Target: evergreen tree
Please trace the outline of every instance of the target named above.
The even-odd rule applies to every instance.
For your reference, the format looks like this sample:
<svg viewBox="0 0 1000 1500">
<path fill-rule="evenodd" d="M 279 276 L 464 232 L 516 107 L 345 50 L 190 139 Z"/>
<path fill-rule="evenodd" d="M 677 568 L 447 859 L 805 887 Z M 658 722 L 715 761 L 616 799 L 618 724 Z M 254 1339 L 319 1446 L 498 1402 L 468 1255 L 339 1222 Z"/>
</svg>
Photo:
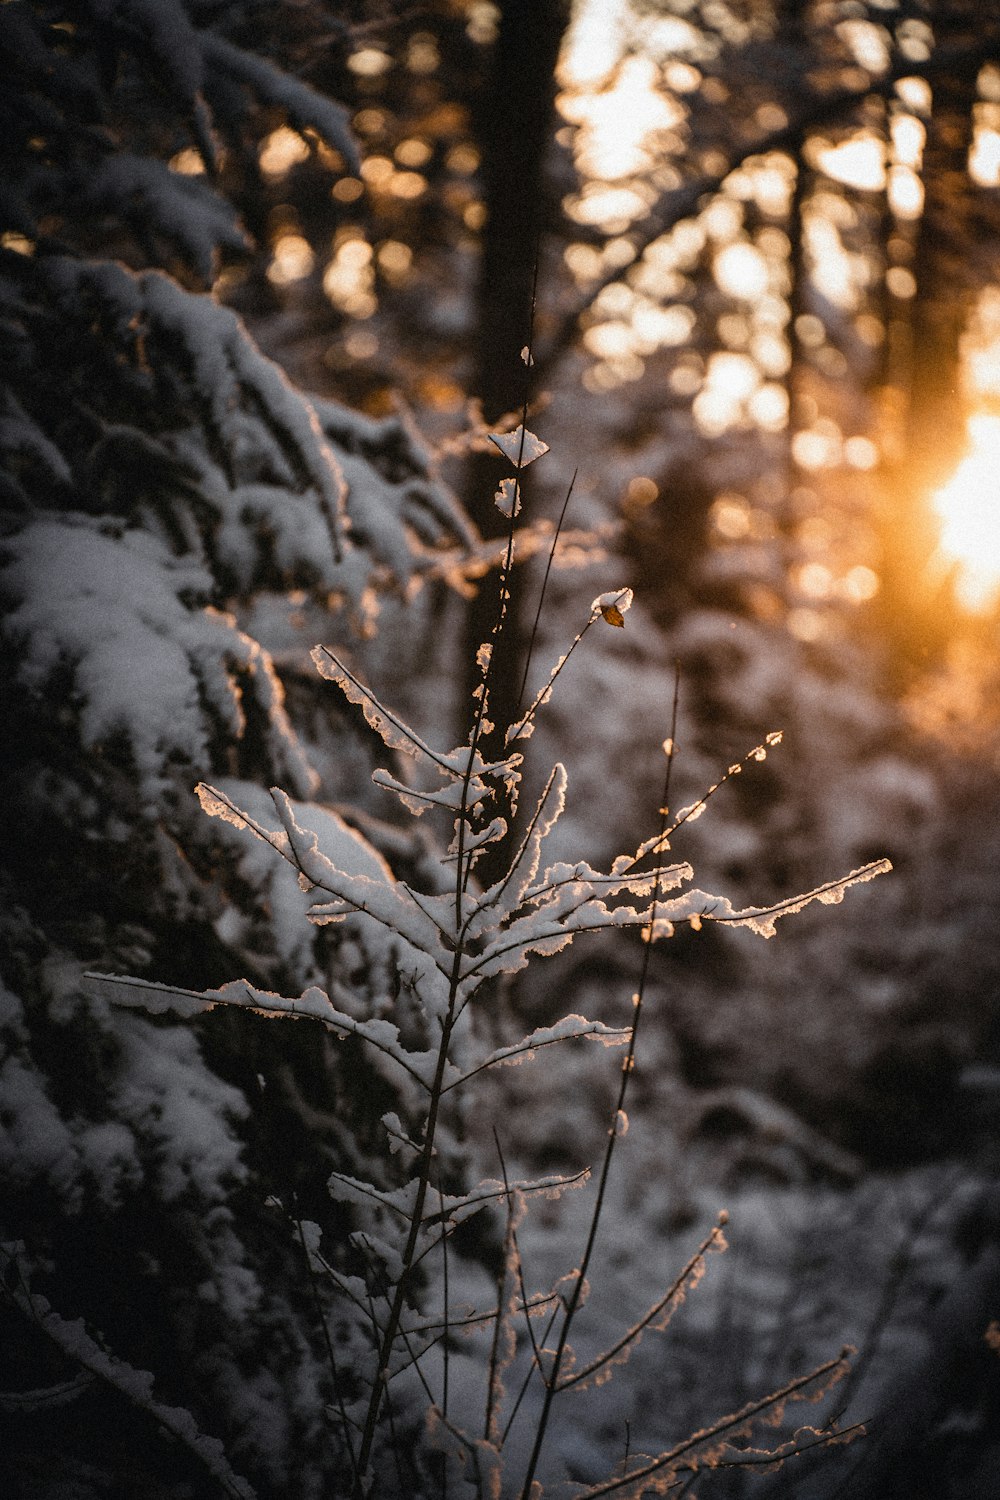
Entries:
<svg viewBox="0 0 1000 1500">
<path fill-rule="evenodd" d="M 459 576 L 476 549 L 476 535 L 404 417 L 366 418 L 295 389 L 210 289 L 220 268 L 251 252 L 260 140 L 280 122 L 345 171 L 358 167 L 347 112 L 277 64 L 282 48 L 252 49 L 260 6 L 155 0 L 14 3 L 0 11 L 0 67 L 3 71 L 0 233 L 3 661 L 10 754 L 6 773 L 0 1119 L 4 1243 L 17 1247 L 7 1287 L 29 1286 L 67 1320 L 83 1315 L 117 1355 L 157 1372 L 157 1394 L 180 1401 L 265 1491 L 318 1493 L 329 1372 L 304 1262 L 286 1225 L 260 1206 L 278 1176 L 308 1204 L 333 1164 L 350 1171 L 364 1164 L 366 1131 L 395 1095 L 350 1048 L 308 1049 L 292 1031 L 278 1048 L 252 1024 L 218 1032 L 211 1041 L 110 1012 L 80 986 L 84 968 L 135 969 L 179 982 L 241 973 L 302 988 L 320 978 L 369 1015 L 394 1002 L 392 965 L 368 963 L 351 939 L 308 934 L 296 881 L 271 875 L 201 815 L 191 789 L 209 774 L 252 802 L 275 780 L 306 801 L 320 790 L 319 766 L 361 765 L 370 754 L 362 737 L 301 702 L 312 744 L 293 729 L 267 639 L 282 647 L 291 674 L 313 638 L 295 630 L 297 614 L 318 613 L 326 636 L 367 629 L 380 592 L 407 596 L 426 574 Z M 54 1392 L 79 1375 L 11 1302 L 3 1308 L 4 1389 L 29 1392 L 3 1437 L 9 1494 L 47 1494 L 61 1476 L 87 1495 L 187 1471 L 150 1422 L 122 1422 L 118 1396 L 101 1380 L 59 1407 Z M 296 11 L 296 46 L 342 46 L 349 33 L 317 8 Z M 361 776 L 332 777 L 346 816 L 325 808 L 323 826 L 350 846 Z M 421 845 L 384 827 L 398 858 L 420 866 Z M 50 1448 L 42 1473 L 30 1454 Z"/>
</svg>

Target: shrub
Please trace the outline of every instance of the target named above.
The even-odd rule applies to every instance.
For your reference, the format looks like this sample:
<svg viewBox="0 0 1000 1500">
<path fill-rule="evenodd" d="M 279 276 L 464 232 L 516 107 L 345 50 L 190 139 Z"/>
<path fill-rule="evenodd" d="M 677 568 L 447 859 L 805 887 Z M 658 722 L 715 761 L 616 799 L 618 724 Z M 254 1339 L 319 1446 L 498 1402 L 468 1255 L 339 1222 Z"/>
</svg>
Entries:
<svg viewBox="0 0 1000 1500">
<path fill-rule="evenodd" d="M 417 818 L 432 809 L 454 820 L 438 879 L 423 885 L 397 878 L 376 850 L 334 818 L 273 789 L 270 819 L 223 788 L 199 786 L 203 810 L 261 841 L 298 876 L 313 924 L 343 923 L 352 931 L 372 970 L 397 974 L 399 993 L 395 1009 L 375 1015 L 348 995 L 312 987 L 290 999 L 241 979 L 204 993 L 92 974 L 97 990 L 120 1004 L 193 1016 L 219 1005 L 314 1021 L 338 1038 L 362 1042 L 392 1084 L 402 1107 L 382 1115 L 385 1169 L 375 1181 L 337 1170 L 329 1177 L 330 1194 L 350 1206 L 354 1226 L 346 1244 L 330 1245 L 286 1203 L 314 1273 L 331 1298 L 330 1375 L 336 1493 L 422 1493 L 435 1469 L 426 1451 L 404 1452 L 403 1435 L 424 1407 L 438 1463 L 481 1495 L 536 1495 L 549 1423 L 569 1392 L 604 1382 L 650 1328 L 661 1330 L 724 1241 L 721 1222 L 709 1233 L 671 1287 L 606 1350 L 577 1367 L 569 1339 L 583 1304 L 612 1161 L 629 1121 L 625 1109 L 642 1014 L 649 952 L 679 924 L 743 926 L 769 938 L 778 919 L 814 902 L 840 902 L 846 890 L 889 869 L 879 860 L 796 898 L 744 911 L 689 885 L 691 866 L 664 862 L 674 833 L 701 814 L 719 785 L 766 756 L 781 735 L 771 734 L 692 806 L 668 811 L 674 735 L 667 737 L 658 831 L 602 872 L 582 860 L 542 866 L 543 845 L 563 809 L 567 773 L 554 765 L 534 810 L 516 824 L 524 745 L 572 652 L 596 623 L 622 628 L 632 591 L 616 589 L 595 598 L 583 627 L 526 710 L 500 732 L 489 720 L 490 683 L 506 641 L 503 628 L 521 470 L 545 449 L 524 427 L 495 441 L 516 467 L 496 496 L 512 524 L 492 638 L 480 647 L 469 736 L 458 748 L 444 751 L 420 736 L 380 700 L 333 648 L 317 646 L 312 660 L 393 751 L 413 762 L 412 774 L 378 769 L 372 778 Z M 516 1233 L 528 1200 L 578 1187 L 587 1173 L 511 1181 L 497 1140 L 501 1174 L 468 1186 L 454 1172 L 471 1087 L 486 1070 L 525 1060 L 558 1043 L 584 1037 L 624 1049 L 621 1075 L 582 1259 L 552 1289 L 530 1292 Z M 616 1027 L 575 1014 L 496 1047 L 486 1043 L 476 1012 L 490 1005 L 495 981 L 568 946 L 577 936 L 609 928 L 637 928 L 646 942 L 630 1026 Z M 775 1424 L 789 1401 L 820 1399 L 847 1368 L 844 1354 L 657 1455 L 633 1454 L 605 1480 L 573 1490 L 578 1496 L 658 1493 L 703 1467 L 778 1463 L 791 1454 L 854 1435 L 855 1429 L 801 1429 L 786 1442 L 764 1451 L 744 1446 L 759 1422 Z M 496 1305 L 479 1312 L 450 1306 L 448 1241 L 472 1216 L 499 1205 L 507 1215 Z M 482 1415 L 474 1431 L 449 1408 L 449 1346 L 459 1327 L 481 1340 Z M 505 1444 L 521 1398 L 507 1381 L 522 1318 L 529 1380 L 538 1380 L 544 1392 L 533 1438 Z M 477 885 L 479 861 L 502 850 L 502 874 Z M 472 1405 L 465 1389 L 458 1404 L 466 1417 Z"/>
</svg>

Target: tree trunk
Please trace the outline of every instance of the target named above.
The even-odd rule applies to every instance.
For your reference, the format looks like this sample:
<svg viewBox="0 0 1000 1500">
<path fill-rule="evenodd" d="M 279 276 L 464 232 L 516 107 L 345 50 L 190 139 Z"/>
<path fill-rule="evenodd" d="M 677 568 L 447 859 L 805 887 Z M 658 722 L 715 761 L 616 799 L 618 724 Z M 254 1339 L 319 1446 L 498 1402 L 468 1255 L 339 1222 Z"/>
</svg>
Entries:
<svg viewBox="0 0 1000 1500">
<path fill-rule="evenodd" d="M 472 391 L 481 399 L 488 421 L 522 407 L 530 391 L 530 373 L 519 355 L 530 335 L 532 291 L 541 232 L 544 224 L 543 165 L 550 138 L 555 66 L 568 15 L 566 0 L 503 0 L 489 88 L 483 99 L 478 118 L 487 213 L 481 260 Z M 518 585 L 515 577 L 504 633 L 506 640 L 491 677 L 491 719 L 501 727 L 514 717 L 519 680 Z M 498 483 L 510 470 L 488 455 L 474 455 L 468 466 L 466 503 L 483 535 L 495 537 L 505 533 L 506 524 L 492 502 Z M 466 732 L 471 690 L 479 680 L 474 651 L 489 637 L 497 615 L 498 587 L 495 573 L 486 577 L 468 611 L 466 649 L 467 675 L 461 734 Z"/>
<path fill-rule="evenodd" d="M 940 599 L 918 609 L 938 533 L 929 498 L 955 470 L 966 444 L 966 404 L 961 387 L 961 339 L 978 287 L 977 269 L 969 264 L 969 248 L 978 238 L 976 195 L 967 170 L 975 92 L 975 71 L 936 78 L 923 164 L 924 210 L 911 243 L 910 269 L 917 285 L 910 302 L 893 297 L 889 318 L 888 397 L 897 415 L 888 414 L 896 435 L 890 439 L 886 497 L 882 608 L 905 661 L 911 666 L 928 661 L 940 646 L 947 624 Z"/>
</svg>

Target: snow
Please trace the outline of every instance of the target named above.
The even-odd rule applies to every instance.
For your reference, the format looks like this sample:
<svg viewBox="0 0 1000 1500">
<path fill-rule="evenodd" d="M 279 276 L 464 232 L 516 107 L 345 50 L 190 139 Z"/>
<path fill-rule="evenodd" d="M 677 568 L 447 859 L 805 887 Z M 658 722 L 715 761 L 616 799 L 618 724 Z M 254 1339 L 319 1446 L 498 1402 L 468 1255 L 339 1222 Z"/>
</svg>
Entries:
<svg viewBox="0 0 1000 1500">
<path fill-rule="evenodd" d="M 242 49 L 216 35 L 202 32 L 200 40 L 207 67 L 250 87 L 259 100 L 283 109 L 296 129 L 312 128 L 343 157 L 348 171 L 356 174 L 360 168 L 360 160 L 347 109 L 319 93 L 266 60 Z"/>
<path fill-rule="evenodd" d="M 503 434 L 489 434 L 489 441 L 520 470 L 528 465 L 549 451 L 548 445 L 532 433 L 526 430 L 522 423 L 511 432 Z"/>
<path fill-rule="evenodd" d="M 81 740 L 90 749 L 124 735 L 150 804 L 172 780 L 171 765 L 207 761 L 209 738 L 218 720 L 237 739 L 245 724 L 240 677 L 265 711 L 272 753 L 296 787 L 310 784 L 311 774 L 284 713 L 280 686 L 261 648 L 238 630 L 232 617 L 213 610 L 192 611 L 185 599 L 208 593 L 210 581 L 203 565 L 188 556 L 176 557 L 165 544 L 145 531 L 112 527 L 98 519 L 70 514 L 61 518 L 38 518 L 7 541 L 8 562 L 0 571 L 0 586 L 12 601 L 7 630 L 22 642 L 21 679 L 31 690 L 41 693 L 61 670 L 70 669 L 78 703 Z"/>
<path fill-rule="evenodd" d="M 211 282 L 218 252 L 223 248 L 235 252 L 248 249 L 248 237 L 236 222 L 231 203 L 196 178 L 172 172 L 165 163 L 121 152 L 102 160 L 84 186 L 83 205 L 93 213 L 113 211 L 123 200 L 131 199 L 152 230 L 177 243 L 205 284 Z"/>
<path fill-rule="evenodd" d="M 78 1226 L 147 1192 L 197 1225 L 196 1303 L 231 1321 L 232 1353 L 218 1332 L 196 1353 L 222 1409 L 276 1489 L 292 1485 L 282 1459 L 327 1397 L 306 1333 L 252 1266 L 227 1202 L 255 1168 L 241 1153 L 249 1105 L 205 1066 L 193 1031 L 164 1024 L 231 1006 L 268 1018 L 312 1020 L 318 1070 L 342 1084 L 336 1040 L 360 1043 L 396 1108 L 382 1109 L 370 1176 L 361 1143 L 336 1182 L 385 1223 L 357 1234 L 354 1250 L 402 1273 L 398 1220 L 415 1211 L 413 1182 L 444 1023 L 455 1015 L 434 1149 L 454 1192 L 428 1187 L 420 1246 L 428 1292 L 402 1328 L 429 1341 L 442 1327 L 438 1249 L 457 1220 L 508 1200 L 505 1309 L 485 1441 L 482 1404 L 489 1336 L 458 1303 L 489 1309 L 496 1291 L 454 1253 L 451 1310 L 473 1328 L 452 1360 L 453 1406 L 437 1428 L 488 1487 L 501 1484 L 496 1443 L 527 1358 L 515 1269 L 546 1308 L 577 1293 L 572 1249 L 585 1241 L 591 1201 L 545 1200 L 522 1218 L 525 1197 L 558 1188 L 610 1136 L 621 1159 L 588 1277 L 593 1289 L 561 1376 L 584 1399 L 627 1351 L 632 1361 L 553 1433 L 545 1487 L 575 1464 L 575 1493 L 598 1493 L 629 1417 L 649 1454 L 713 1448 L 705 1412 L 734 1412 L 851 1338 L 875 1350 L 855 1410 L 931 1355 L 916 1334 L 941 1287 L 979 1285 L 950 1236 L 955 1223 L 993 1221 L 929 1168 L 883 1178 L 772 1094 L 811 1097 L 830 1118 L 842 1077 L 879 1077 L 875 1034 L 967 1059 L 935 991 L 936 975 L 953 968 L 945 997 L 990 981 L 992 960 L 971 964 L 965 893 L 981 879 L 977 915 L 993 896 L 988 870 L 947 869 L 941 777 L 900 746 L 898 724 L 850 660 L 834 665 L 766 620 L 694 604 L 667 638 L 629 588 L 600 592 L 569 651 L 562 626 L 603 581 L 557 589 L 541 635 L 556 666 L 511 738 L 531 734 L 536 807 L 506 874 L 479 891 L 470 857 L 501 840 L 525 764 L 417 730 L 444 695 L 422 672 L 406 690 L 419 711 L 398 715 L 363 684 L 383 667 L 404 677 L 414 652 L 385 647 L 320 650 L 317 664 L 404 763 L 375 770 L 392 809 L 445 815 L 422 842 L 321 804 L 312 759 L 356 787 L 370 768 L 367 749 L 314 718 L 309 753 L 291 727 L 275 665 L 247 620 L 268 617 L 260 589 L 302 585 L 311 612 L 336 593 L 349 620 L 370 627 L 382 593 L 409 597 L 422 577 L 467 583 L 487 553 L 404 414 L 376 420 L 297 393 L 226 310 L 154 273 L 42 255 L 18 274 L 43 308 L 120 365 L 123 387 L 95 385 L 92 446 L 78 454 L 41 401 L 5 395 L 0 430 L 18 517 L 4 539 L 3 585 L 25 699 L 61 702 L 41 726 L 93 780 L 36 779 L 37 805 L 80 837 L 37 854 L 61 922 L 105 968 L 161 964 L 178 909 L 222 942 L 213 962 L 256 977 L 199 991 L 96 974 L 80 996 L 78 959 L 44 936 L 24 939 L 27 1004 L 0 990 L 0 1166 L 15 1187 L 52 1191 Z M 209 101 L 231 136 L 255 102 L 324 137 L 357 169 L 346 112 L 219 35 L 198 32 L 180 0 L 93 5 L 132 89 L 144 50 L 179 101 L 178 140 L 193 132 L 211 168 Z M 217 249 L 239 247 L 238 222 L 210 186 L 112 148 L 91 133 L 79 203 L 112 221 L 127 199 L 144 229 L 171 241 L 207 279 Z M 630 1038 L 631 949 L 507 988 L 530 954 L 551 954 L 588 932 L 628 927 L 660 939 L 683 926 L 676 947 L 651 950 L 645 1032 L 627 1108 L 611 1108 L 619 1061 L 573 1039 L 619 1047 Z M 135 829 L 134 780 L 144 816 L 135 852 L 156 869 L 140 892 L 156 932 L 82 920 L 60 900 L 67 867 L 92 838 L 98 876 Z M 899 894 L 878 892 L 856 924 L 810 925 L 763 961 L 729 929 L 770 937 L 780 916 L 830 904 L 890 867 L 869 854 L 902 846 Z M 340 1291 L 330 1323 L 351 1373 L 369 1372 L 369 1283 L 321 1260 L 322 1230 L 302 1226 L 312 1264 Z M 98 88 L 19 6 L 0 25 L 34 84 L 51 65 L 56 118 L 71 135 L 70 82 Z M 92 1029 L 101 1099 L 74 1114 L 34 1060 L 71 1023 Z M 671 705 L 666 658 L 685 663 L 676 750 L 679 810 L 665 834 L 641 835 Z M 622 483 L 611 396 L 602 415 L 553 416 L 570 435 L 594 421 L 588 517 L 602 522 Z M 709 560 L 713 587 L 780 582 L 776 548 L 763 542 Z M 734 1250 L 658 1338 L 706 1256 L 721 1183 L 732 1189 Z M 904 1318 L 878 1329 L 886 1275 L 902 1244 L 918 1265 Z M 74 1333 L 66 1351 L 111 1373 L 149 1411 L 152 1383 Z M 630 429 L 627 463 L 634 472 L 672 473 L 670 419 L 647 445 Z M 547 448 L 522 427 L 491 441 L 519 469 Z M 166 483 L 136 497 L 114 488 L 121 454 Z M 10 220 L 28 234 L 54 183 L 43 169 Z M 393 1408 L 407 1422 L 428 1403 L 413 1371 L 399 1374 Z M 679 1479 L 665 1458 L 641 1480 L 636 1447 L 617 1494 Z M 504 1458 L 516 1470 L 540 1405 L 534 1388 Z M 483 1121 L 503 1124 L 512 1177 L 500 1183 Z M 20 352 L 29 315 L 9 286 L 2 294 Z M 216 1464 L 221 1451 L 168 1411 L 177 1433 Z M 789 723 L 786 751 L 772 758 L 773 733 L 739 760 L 770 723 Z M 927 1231 L 906 1227 L 925 1201 L 947 1206 Z M 301 638 L 288 626 L 282 670 L 299 670 Z M 193 835 L 195 777 L 212 822 Z M 347 1142 L 351 1098 L 322 1150 Z M 558 687 L 550 691 L 589 625 L 601 622 Z M 920 1016 L 905 1036 L 890 1028 L 905 1002 Z M 276 1355 L 274 1371 L 254 1368 L 254 1337 Z M 498 500 L 513 520 L 519 486 L 505 479 Z M 440 1391 L 443 1357 L 432 1349 L 424 1369 Z M 965 1071 L 984 1096 L 996 1070 Z M 458 813 L 461 837 L 433 864 Z M 122 416 L 137 405 L 149 414 L 149 431 Z M 675 836 L 688 859 L 662 864 Z M 574 757 L 572 802 L 560 757 Z M 174 386 L 183 424 L 163 408 Z"/>
<path fill-rule="evenodd" d="M 14 1303 L 65 1356 L 118 1391 L 137 1407 L 147 1412 L 173 1437 L 192 1453 L 225 1493 L 235 1500 L 254 1500 L 254 1490 L 229 1464 L 222 1442 L 199 1431 L 190 1412 L 183 1408 L 167 1406 L 153 1397 L 154 1376 L 150 1373 L 136 1368 L 104 1350 L 88 1333 L 82 1319 L 67 1321 L 54 1311 L 44 1297 L 31 1293 L 19 1275 L 19 1282 L 8 1293 Z M 0 1244 L 0 1262 L 5 1268 L 18 1265 L 17 1246 Z"/>
<path fill-rule="evenodd" d="M 502 481 L 499 488 L 494 497 L 494 504 L 502 516 L 509 520 L 519 515 L 522 507 L 518 492 L 518 480 L 509 478 Z"/>
</svg>

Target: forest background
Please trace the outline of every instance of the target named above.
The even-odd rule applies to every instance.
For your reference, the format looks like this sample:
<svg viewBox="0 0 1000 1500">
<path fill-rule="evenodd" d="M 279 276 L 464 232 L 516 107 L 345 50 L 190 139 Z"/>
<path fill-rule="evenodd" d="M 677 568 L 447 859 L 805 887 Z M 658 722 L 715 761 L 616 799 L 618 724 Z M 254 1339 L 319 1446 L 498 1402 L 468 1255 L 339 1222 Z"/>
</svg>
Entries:
<svg viewBox="0 0 1000 1500">
<path fill-rule="evenodd" d="M 231 828 L 204 819 L 191 790 L 205 776 L 263 817 L 271 781 L 362 838 L 410 882 L 430 881 L 437 834 L 398 820 L 370 775 L 385 753 L 368 726 L 315 676 L 308 650 L 329 642 L 424 734 L 461 740 L 507 531 L 493 494 L 507 470 L 486 434 L 527 422 L 552 450 L 526 473 L 506 638 L 513 648 L 491 691 L 498 721 L 514 719 L 532 637 L 531 692 L 610 584 L 636 591 L 624 628 L 590 632 L 540 716 L 525 770 L 567 761 L 570 803 L 552 839 L 558 857 L 608 860 L 643 837 L 656 806 L 676 669 L 681 690 L 671 802 L 691 804 L 773 730 L 784 742 L 725 785 L 675 842 L 705 885 L 742 906 L 778 901 L 883 856 L 893 875 L 782 926 L 772 943 L 707 925 L 656 945 L 614 1219 L 593 1268 L 595 1339 L 618 1303 L 640 1310 L 728 1207 L 730 1250 L 670 1327 L 564 1426 L 555 1458 L 578 1481 L 620 1455 L 642 1411 L 649 1443 L 668 1442 L 853 1342 L 860 1351 L 838 1404 L 869 1436 L 770 1475 L 708 1474 L 698 1494 L 989 1495 L 1000 1459 L 994 1319 L 1000 1317 L 996 1129 L 1000 1090 L 996 936 L 1000 390 L 1000 7 L 951 0 L 790 3 L 434 0 L 414 7 L 223 0 L 11 3 L 1 6 L 0 297 L 7 718 L 0 1100 L 5 1276 L 0 1419 L 15 1497 L 217 1494 L 186 1451 L 43 1332 L 39 1299 L 155 1380 L 158 1399 L 190 1413 L 262 1495 L 329 1494 L 328 1370 L 314 1285 L 280 1204 L 320 1226 L 330 1254 L 348 1243 L 351 1210 L 326 1194 L 330 1170 L 376 1172 L 392 1087 L 360 1048 L 240 1013 L 180 1024 L 117 1010 L 82 977 L 96 969 L 202 990 L 237 978 L 291 996 L 320 981 L 366 1014 L 400 1017 L 401 995 L 350 928 L 309 928 L 298 888 Z M 616 1080 L 603 1050 L 576 1044 L 498 1077 L 455 1148 L 455 1174 L 497 1169 L 489 1124 L 501 1119 L 510 1162 L 572 1173 L 601 1149 Z M 499 988 L 494 1015 L 524 1031 L 572 1010 L 627 1017 L 640 946 L 611 933 Z M 521 1249 L 540 1278 L 571 1261 L 586 1205 L 579 1193 L 528 1219 Z M 502 1223 L 458 1245 L 456 1281 L 495 1269 Z"/>
</svg>

